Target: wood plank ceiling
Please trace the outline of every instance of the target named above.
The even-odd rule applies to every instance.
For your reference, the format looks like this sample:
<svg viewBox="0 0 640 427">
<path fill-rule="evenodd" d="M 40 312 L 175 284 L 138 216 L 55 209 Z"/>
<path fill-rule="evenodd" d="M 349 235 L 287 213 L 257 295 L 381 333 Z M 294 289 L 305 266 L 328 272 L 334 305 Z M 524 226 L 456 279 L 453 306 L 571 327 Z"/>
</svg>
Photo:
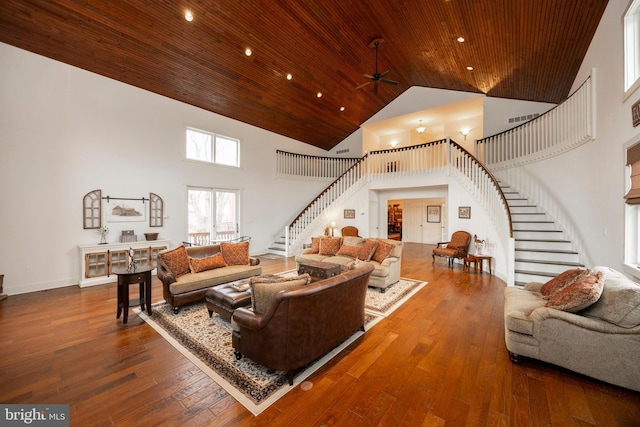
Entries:
<svg viewBox="0 0 640 427">
<path fill-rule="evenodd" d="M 495 97 L 556 103 L 566 99 L 608 0 L 423 0 L 367 1 L 345 0 L 247 1 L 173 0 L 1 0 L 0 5 L 0 41 L 138 87 L 328 150 L 358 129 L 360 125 L 410 87 L 417 86 L 481 93 Z M 372 84 L 356 90 L 375 70 L 375 51 L 368 46 L 374 38 L 384 38 L 379 50 L 379 71 L 392 70 L 386 78 L 400 82 L 397 86 L 381 84 L 376 95 Z M 189 22 L 183 17 L 189 9 L 195 18 Z M 246 47 L 252 50 L 251 56 L 244 55 Z"/>
</svg>

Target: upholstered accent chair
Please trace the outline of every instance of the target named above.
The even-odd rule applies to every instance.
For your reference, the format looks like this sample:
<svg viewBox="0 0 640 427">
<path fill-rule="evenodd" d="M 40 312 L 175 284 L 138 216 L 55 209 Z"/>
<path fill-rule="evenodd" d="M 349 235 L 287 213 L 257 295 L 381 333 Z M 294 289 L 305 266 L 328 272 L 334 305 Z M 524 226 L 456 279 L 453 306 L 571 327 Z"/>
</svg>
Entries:
<svg viewBox="0 0 640 427">
<path fill-rule="evenodd" d="M 351 226 L 346 226 L 341 229 L 341 234 L 344 238 L 346 236 L 359 237 L 359 232 L 357 227 Z"/>
<path fill-rule="evenodd" d="M 465 231 L 457 231 L 452 234 L 451 240 L 448 242 L 439 242 L 433 250 L 432 255 L 433 261 L 435 264 L 435 257 L 438 256 L 447 258 L 449 265 L 453 266 L 453 260 L 456 258 L 462 259 L 467 256 L 469 247 L 471 240 L 471 234 Z"/>
</svg>

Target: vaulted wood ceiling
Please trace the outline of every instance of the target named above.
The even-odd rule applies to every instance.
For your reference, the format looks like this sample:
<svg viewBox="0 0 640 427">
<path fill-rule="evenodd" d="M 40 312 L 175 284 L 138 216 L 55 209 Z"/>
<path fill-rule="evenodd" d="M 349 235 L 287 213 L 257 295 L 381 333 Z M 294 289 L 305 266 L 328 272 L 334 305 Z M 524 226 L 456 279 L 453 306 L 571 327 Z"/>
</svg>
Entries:
<svg viewBox="0 0 640 427">
<path fill-rule="evenodd" d="M 566 99 L 608 0 L 397 0 L 393 1 L 319 0 L 276 1 L 272 0 L 124 0 L 1 0 L 0 5 L 0 41 L 123 82 L 329 150 L 411 86 L 419 86 L 481 93 L 495 97 L 556 103 Z M 381 84 L 376 95 L 372 84 L 356 90 L 375 69 L 375 51 L 368 46 L 374 38 L 384 38 L 379 50 L 379 71 L 392 70 L 386 78 L 400 82 L 397 86 Z M 183 16 L 188 9 L 194 14 L 190 23 Z M 246 47 L 252 50 L 252 56 L 245 56 Z"/>
</svg>

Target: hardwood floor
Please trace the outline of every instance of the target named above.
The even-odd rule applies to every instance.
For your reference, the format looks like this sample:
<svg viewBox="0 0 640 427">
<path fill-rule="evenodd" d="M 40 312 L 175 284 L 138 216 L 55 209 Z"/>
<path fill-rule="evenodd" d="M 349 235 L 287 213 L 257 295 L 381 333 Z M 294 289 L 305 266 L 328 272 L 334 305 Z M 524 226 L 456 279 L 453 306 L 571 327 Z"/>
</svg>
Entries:
<svg viewBox="0 0 640 427">
<path fill-rule="evenodd" d="M 72 426 L 183 425 L 187 426 L 264 425 L 325 426 L 379 425 L 432 426 L 638 426 L 640 422 L 640 394 L 613 386 L 552 366 L 528 360 L 517 366 L 510 362 L 504 343 L 503 312 L 503 282 L 493 276 L 465 273 L 458 264 L 450 270 L 443 259 L 431 264 L 431 245 L 405 244 L 401 275 L 430 282 L 419 293 L 310 378 L 314 386 L 306 392 L 298 386 L 256 418 L 131 312 L 127 326 L 116 320 L 116 284 L 85 288 L 71 287 L 10 297 L 0 303 L 0 403 L 69 403 Z M 262 259 L 263 273 L 274 273 L 295 267 L 293 259 Z M 153 288 L 154 302 L 163 299 L 160 284 L 156 277 Z"/>
</svg>

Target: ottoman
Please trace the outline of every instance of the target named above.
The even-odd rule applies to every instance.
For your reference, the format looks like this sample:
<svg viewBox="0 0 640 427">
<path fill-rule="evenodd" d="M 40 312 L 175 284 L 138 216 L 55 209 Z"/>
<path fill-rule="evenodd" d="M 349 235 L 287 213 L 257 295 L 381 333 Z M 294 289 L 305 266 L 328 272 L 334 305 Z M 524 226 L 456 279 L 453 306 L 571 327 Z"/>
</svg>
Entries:
<svg viewBox="0 0 640 427">
<path fill-rule="evenodd" d="M 240 307 L 250 306 L 251 302 L 251 294 L 248 287 L 249 281 L 246 279 L 237 281 L 213 287 L 205 292 L 205 301 L 210 317 L 211 317 L 214 311 L 226 319 L 230 321 L 234 310 Z M 233 287 L 247 283 L 247 290 L 243 291 L 239 291 Z"/>
</svg>

